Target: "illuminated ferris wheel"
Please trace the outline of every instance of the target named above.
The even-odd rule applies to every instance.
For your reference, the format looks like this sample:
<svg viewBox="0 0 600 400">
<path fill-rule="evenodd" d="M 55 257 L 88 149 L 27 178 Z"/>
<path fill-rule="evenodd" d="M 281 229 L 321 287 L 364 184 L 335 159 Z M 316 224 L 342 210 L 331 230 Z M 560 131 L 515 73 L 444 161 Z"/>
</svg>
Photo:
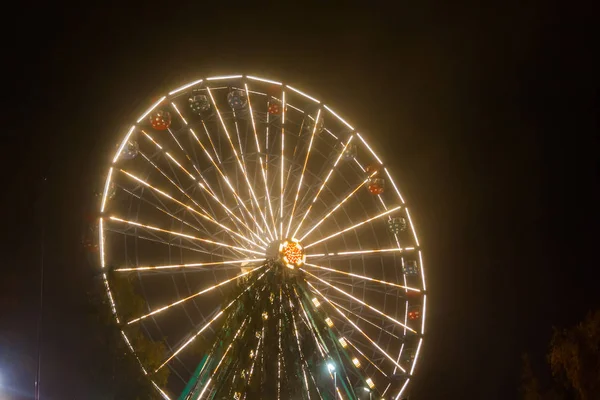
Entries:
<svg viewBox="0 0 600 400">
<path fill-rule="evenodd" d="M 99 234 L 100 263 L 111 308 L 125 342 L 138 359 L 141 368 L 164 399 L 278 398 L 317 399 L 398 399 L 407 393 L 421 347 L 425 328 L 426 290 L 421 249 L 409 210 L 386 164 L 354 127 L 323 102 L 287 84 L 247 75 L 204 78 L 168 92 L 136 119 L 125 134 L 109 164 L 100 207 Z M 148 342 L 159 345 L 163 361 L 150 364 L 144 359 Z M 143 300 L 132 307 L 132 292 Z"/>
</svg>

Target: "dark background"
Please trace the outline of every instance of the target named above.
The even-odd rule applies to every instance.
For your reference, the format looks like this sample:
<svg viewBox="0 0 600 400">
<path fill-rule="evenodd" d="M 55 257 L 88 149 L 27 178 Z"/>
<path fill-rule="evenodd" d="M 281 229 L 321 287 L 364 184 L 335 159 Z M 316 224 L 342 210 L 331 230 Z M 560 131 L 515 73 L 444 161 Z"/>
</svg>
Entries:
<svg viewBox="0 0 600 400">
<path fill-rule="evenodd" d="M 414 215 L 424 249 L 428 289 L 427 335 L 411 392 L 411 399 L 504 399 L 517 397 L 521 352 L 531 352 L 540 371 L 553 325 L 566 326 L 581 320 L 588 311 L 600 306 L 595 240 L 598 236 L 598 64 L 594 59 L 592 7 L 569 3 L 569 8 L 530 2 L 478 5 L 413 2 L 355 8 L 350 6 L 276 2 L 189 6 L 174 3 L 146 4 L 93 9 L 89 4 L 77 8 L 29 4 L 29 9 L 5 11 L 3 55 L 4 100 L 1 135 L 3 251 L 0 264 L 0 398 L 33 398 L 34 371 L 16 366 L 14 359 L 27 365 L 34 360 L 42 204 L 46 207 L 46 278 L 43 345 L 42 400 L 86 400 L 95 389 L 89 377 L 101 349 L 90 347 L 85 322 L 86 291 L 93 276 L 80 244 L 85 214 L 94 207 L 92 191 L 100 189 L 113 149 L 135 112 L 149 104 L 149 97 L 177 84 L 215 74 L 246 73 L 283 80 L 326 100 L 363 132 L 390 163 Z M 42 177 L 47 177 L 45 201 L 41 195 Z"/>
</svg>

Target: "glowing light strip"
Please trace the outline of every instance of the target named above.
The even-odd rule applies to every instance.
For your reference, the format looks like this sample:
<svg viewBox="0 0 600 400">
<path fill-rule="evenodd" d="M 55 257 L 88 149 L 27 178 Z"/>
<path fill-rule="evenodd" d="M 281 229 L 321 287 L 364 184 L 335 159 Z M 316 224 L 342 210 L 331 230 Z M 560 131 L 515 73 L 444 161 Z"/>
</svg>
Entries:
<svg viewBox="0 0 600 400">
<path fill-rule="evenodd" d="M 161 150 L 163 149 L 161 145 L 156 142 L 150 135 L 143 130 L 140 131 L 151 141 Z"/>
<path fill-rule="evenodd" d="M 165 400 L 171 400 L 169 396 L 153 381 L 151 381 L 153 385 L 159 392 Z"/>
<path fill-rule="evenodd" d="M 149 313 L 137 318 L 130 320 L 127 324 L 129 325 L 161 312 L 167 309 L 199 296 L 203 294 L 213 290 L 216 288 L 233 281 L 237 280 L 237 279 L 257 270 L 264 267 L 264 265 L 245 272 L 237 275 L 232 278 L 226 280 L 214 285 L 208 287 L 194 294 L 167 305 L 154 310 Z"/>
<path fill-rule="evenodd" d="M 425 323 L 426 307 L 426 295 L 423 295 L 423 304 L 422 309 L 423 311 L 421 319 L 422 319 L 421 333 L 422 335 L 425 333 L 424 330 Z"/>
<path fill-rule="evenodd" d="M 381 217 L 391 213 L 401 208 L 401 206 L 397 206 L 392 209 L 391 209 L 371 218 L 363 221 L 350 227 L 346 228 L 343 230 L 337 232 L 325 238 L 319 240 L 310 244 L 305 246 L 305 248 L 308 248 L 312 246 L 330 239 L 343 233 L 356 228 L 364 224 Z"/>
<path fill-rule="evenodd" d="M 382 162 L 376 154 L 372 149 L 362 137 L 359 133 L 356 133 L 359 138 L 368 149 L 375 158 L 379 163 L 379 164 L 383 164 Z"/>
<path fill-rule="evenodd" d="M 405 325 L 408 325 L 408 322 L 409 304 L 408 300 L 406 300 L 405 305 L 405 314 L 404 321 Z M 404 330 L 404 335 L 406 335 L 406 327 Z"/>
<path fill-rule="evenodd" d="M 405 209 L 408 218 L 411 229 L 412 232 L 417 246 L 420 246 L 416 232 L 413 224 L 412 219 L 409 212 L 408 208 Z"/>
<path fill-rule="evenodd" d="M 309 254 L 306 255 L 307 258 L 313 257 L 334 256 L 352 255 L 357 254 L 368 254 L 384 252 L 398 252 L 411 251 L 415 249 L 407 247 L 408 248 L 395 248 L 383 249 L 361 250 L 356 251 L 334 252 L 329 253 Z"/>
<path fill-rule="evenodd" d="M 387 169 L 388 168 L 384 168 L 384 170 L 386 173 L 389 179 L 398 195 L 403 205 L 405 202 L 400 192 L 391 176 L 391 175 Z"/>
<path fill-rule="evenodd" d="M 190 132 L 196 140 L 203 150 L 215 168 L 219 173 L 223 179 L 228 185 L 228 187 L 233 194 L 237 204 L 240 205 L 240 201 L 243 206 L 243 201 L 239 197 L 216 163 L 214 161 L 210 155 L 193 130 L 189 129 Z M 206 188 L 203 184 L 199 183 L 199 186 L 204 190 L 216 201 L 233 217 L 245 227 L 252 234 L 258 239 L 266 245 L 266 243 L 257 235 L 253 231 L 247 224 L 243 222 L 223 203 L 213 194 L 208 186 L 208 182 L 201 176 L 206 184 Z M 244 214 L 242 213 L 240 207 L 240 213 L 245 220 Z M 248 211 L 244 205 L 244 209 L 248 212 Z"/>
<path fill-rule="evenodd" d="M 320 103 L 320 101 L 314 98 L 299 90 L 288 85 L 285 86 L 298 94 L 299 94 L 317 103 Z"/>
<path fill-rule="evenodd" d="M 280 306 L 278 324 L 279 329 L 278 330 L 278 372 L 277 376 L 278 380 L 277 385 L 277 398 L 280 399 L 281 374 L 281 356 L 282 352 L 281 337 L 281 329 L 282 325 L 281 320 L 282 307 L 281 300 L 281 287 L 279 291 L 280 302 Z"/>
<path fill-rule="evenodd" d="M 190 132 L 196 140 L 204 152 L 215 168 L 223 178 L 223 180 L 227 183 L 229 188 L 233 194 L 237 204 L 239 205 L 238 199 L 239 197 L 223 173 L 214 161 L 194 131 L 190 128 Z M 229 213 L 247 229 L 253 235 L 253 231 L 244 223 L 230 210 L 222 203 L 218 199 L 212 192 L 208 183 L 200 173 L 200 176 L 206 185 L 206 187 L 201 183 L 197 184 L 210 195 L 214 199 Z M 257 235 L 258 240 L 262 242 L 266 245 L 266 242 L 262 241 Z M 206 132 L 206 133 L 210 140 L 210 137 L 207 130 Z M 244 215 L 240 212 L 245 219 Z M 187 196 L 187 193 L 183 193 Z M 247 213 L 249 211 L 246 209 Z"/>
<path fill-rule="evenodd" d="M 193 199 L 176 183 L 163 171 L 143 153 L 140 151 L 140 155 L 158 171 L 176 188 L 185 196 L 195 205 L 199 208 L 207 215 L 210 213 L 202 207 Z M 199 185 L 202 189 L 206 191 L 212 196 L 212 193 L 205 188 L 200 182 Z M 167 214 L 176 219 L 179 219 L 168 213 Z M 167 212 L 163 210 L 159 208 L 162 212 Z M 204 179 L 201 174 L 201 178 Z M 199 228 L 193 228 L 197 230 Z M 188 208 L 187 204 L 185 207 Z M 182 220 L 182 222 L 187 223 Z M 267 244 L 263 242 L 265 245 Z"/>
<path fill-rule="evenodd" d="M 388 383 L 388 384 L 382 394 L 382 399 L 383 397 L 384 395 L 385 397 L 385 394 L 391 385 L 391 383 Z"/>
<path fill-rule="evenodd" d="M 123 268 L 115 269 L 116 272 L 146 271 L 150 270 L 171 269 L 184 268 L 188 268 L 204 266 L 224 265 L 231 264 L 239 264 L 247 262 L 265 261 L 264 257 L 263 259 L 250 259 L 227 261 L 214 262 L 202 263 L 178 264 L 172 265 L 150 266 L 137 267 L 131 268 Z"/>
<path fill-rule="evenodd" d="M 382 370 L 368 357 L 349 340 L 347 339 L 345 339 L 347 342 L 349 344 L 361 355 L 370 363 L 380 372 L 387 378 L 389 376 Z"/>
<path fill-rule="evenodd" d="M 104 273 L 103 272 L 103 277 L 105 288 L 106 289 L 109 300 L 111 307 L 112 312 L 116 319 L 117 323 L 120 323 L 119 320 L 117 313 L 115 304 L 107 277 L 108 276 Z"/>
<path fill-rule="evenodd" d="M 304 111 L 297 107 L 296 107 L 289 103 L 287 103 L 287 106 L 303 114 L 304 114 Z"/>
<path fill-rule="evenodd" d="M 203 80 L 204 79 L 199 79 L 199 80 L 189 83 L 183 86 L 168 93 L 168 95 L 172 95 L 179 92 L 184 90 L 188 88 L 196 85 L 202 82 Z"/>
<path fill-rule="evenodd" d="M 246 77 L 249 79 L 259 81 L 273 84 L 278 85 L 282 85 L 282 83 L 280 82 L 275 81 L 262 78 L 261 78 L 248 75 Z"/>
<path fill-rule="evenodd" d="M 417 349 L 415 353 L 415 357 L 410 371 L 410 375 L 413 375 L 413 372 L 415 368 L 418 359 L 418 355 L 420 351 L 423 340 L 422 338 L 421 338 L 417 347 Z"/>
<path fill-rule="evenodd" d="M 304 307 L 302 301 L 295 288 L 294 287 L 294 292 L 297 299 L 299 303 L 305 318 L 304 322 L 311 333 L 316 343 L 322 358 L 325 359 L 326 355 L 320 344 L 318 339 L 313 330 L 312 323 L 311 325 L 310 320 Z"/>
<path fill-rule="evenodd" d="M 264 255 L 257 251 L 252 250 L 230 245 L 206 239 L 199 238 L 194 236 L 176 232 L 171 231 L 156 227 L 135 222 L 126 220 L 113 216 L 110 217 L 111 220 L 128 224 L 141 227 L 152 230 L 167 233 L 176 236 L 184 237 L 192 240 L 196 240 L 221 246 L 236 249 L 243 252 L 248 252 L 260 255 Z"/>
<path fill-rule="evenodd" d="M 135 352 L 132 345 L 131 344 L 128 338 L 124 332 L 125 331 L 121 330 L 121 333 L 127 345 L 131 352 L 135 354 Z"/>
<path fill-rule="evenodd" d="M 410 379 L 411 378 L 407 379 L 399 392 L 395 399 L 395 400 L 399 400 L 400 397 L 404 391 L 408 384 L 410 380 Z"/>
<path fill-rule="evenodd" d="M 139 123 L 147 117 L 150 113 L 151 112 L 166 99 L 166 96 L 163 96 L 146 111 L 137 121 L 137 123 Z"/>
<path fill-rule="evenodd" d="M 340 139 L 329 130 L 330 129 L 325 128 L 324 130 L 330 135 L 337 140 L 338 140 Z"/>
<path fill-rule="evenodd" d="M 375 171 L 371 176 L 362 182 L 349 194 L 341 201 L 328 213 L 306 233 L 299 239 L 302 241 L 321 224 L 330 216 L 349 199 L 368 182 L 370 177 L 377 173 Z"/>
<path fill-rule="evenodd" d="M 240 327 L 232 339 L 231 343 L 228 346 L 221 359 L 215 368 L 211 375 L 211 379 L 216 374 L 221 365 L 230 349 L 244 327 L 247 321 L 247 319 L 245 319 L 242 323 Z"/>
<path fill-rule="evenodd" d="M 328 271 L 346 275 L 355 277 L 379 283 L 386 285 L 392 286 L 410 291 L 413 291 L 418 293 L 422 292 L 418 289 L 414 288 L 396 284 L 389 282 L 376 279 L 361 275 L 342 271 L 334 269 L 313 264 L 307 263 L 304 265 L 306 265 Z"/>
<path fill-rule="evenodd" d="M 284 187 L 284 151 L 285 129 L 285 90 L 282 93 L 282 112 L 281 123 L 282 127 L 281 132 L 281 160 L 280 183 L 281 188 L 280 197 L 280 231 L 281 239 L 283 239 L 283 209 Z"/>
<path fill-rule="evenodd" d="M 228 214 L 229 214 L 239 222 L 243 226 L 257 239 L 266 246 L 267 244 L 262 238 L 251 230 L 245 222 L 241 221 L 238 217 L 217 198 L 215 194 L 211 193 L 205 186 L 200 183 L 198 184 L 218 203 L 225 209 Z M 262 249 L 262 246 L 258 246 L 261 247 Z"/>
<path fill-rule="evenodd" d="M 162 146 L 159 145 L 149 134 L 142 130 L 145 136 L 151 141 L 171 160 L 186 174 L 193 180 L 196 181 L 196 178 L 186 169 L 169 153 L 163 150 Z M 178 187 L 162 170 L 155 165 L 150 159 L 141 152 L 139 153 L 148 161 L 168 179 L 176 186 Z M 186 153 L 186 156 L 191 163 L 191 160 L 189 156 L 185 151 L 170 129 L 169 128 L 169 132 L 175 141 L 184 153 Z M 181 189 L 178 189 L 185 195 L 189 198 L 186 192 Z M 194 202 L 199 208 L 203 208 L 198 205 L 198 204 Z"/>
<path fill-rule="evenodd" d="M 188 171 L 172 156 L 167 152 L 165 152 L 165 155 L 169 158 L 179 167 L 192 179 L 195 180 L 197 179 Z"/>
<path fill-rule="evenodd" d="M 215 156 L 217 159 L 217 161 L 221 162 L 220 158 L 213 141 L 208 130 L 204 121 L 203 119 L 202 122 L 202 123 L 205 133 L 206 134 L 213 149 Z M 212 161 L 212 157 L 209 156 L 208 152 L 205 151 L 210 160 Z"/>
<path fill-rule="evenodd" d="M 274 218 L 274 214 L 271 203 L 272 202 L 268 201 L 269 197 L 268 186 L 265 167 L 263 164 L 263 159 L 261 153 L 260 145 L 257 132 L 252 108 L 249 94 L 248 85 L 244 84 L 247 95 L 249 111 L 251 117 L 251 121 L 255 138 L 257 150 L 259 157 L 261 170 L 263 178 L 265 191 L 265 198 L 267 201 L 271 215 L 274 231 L 275 233 L 277 230 Z M 266 206 L 265 208 L 265 214 L 267 213 Z"/>
<path fill-rule="evenodd" d="M 206 383 L 203 389 L 200 393 L 198 397 L 198 400 L 200 400 L 202 397 L 204 393 L 207 389 L 208 388 L 212 378 L 209 378 Z"/>
<path fill-rule="evenodd" d="M 333 304 L 347 312 L 366 322 L 380 330 L 392 336 L 397 339 L 401 339 L 398 336 L 386 330 L 356 313 L 350 310 L 338 303 L 332 300 L 330 300 Z"/>
<path fill-rule="evenodd" d="M 124 170 L 120 170 L 125 174 L 131 178 L 144 185 L 159 193 L 163 196 L 168 198 L 186 209 L 215 224 L 229 232 L 234 235 L 264 250 L 265 248 L 261 246 L 249 239 L 235 231 L 220 223 L 208 215 L 203 213 L 196 210 L 192 207 L 185 204 L 176 199 L 167 193 L 151 185 L 143 180 L 128 172 Z"/>
<path fill-rule="evenodd" d="M 337 114 L 330 108 L 326 105 L 323 106 L 333 115 L 344 124 L 349 128 L 354 131 L 354 127 L 353 127 Z"/>
<path fill-rule="evenodd" d="M 406 372 L 394 359 L 365 333 L 353 322 L 342 312 L 334 305 L 330 302 L 328 298 L 319 291 L 309 282 L 307 282 L 310 287 L 317 293 L 341 315 L 357 330 L 379 350 L 383 354 L 393 363 L 404 372 Z"/>
<path fill-rule="evenodd" d="M 312 146 L 317 128 L 317 126 L 321 113 L 321 109 L 319 108 L 316 119 L 314 123 L 314 126 L 309 145 L 305 159 L 301 175 L 299 181 L 296 195 L 294 201 L 293 207 L 291 212 L 287 229 L 286 233 L 286 237 L 288 237 L 291 226 L 292 221 L 296 207 L 304 175 Z"/>
<path fill-rule="evenodd" d="M 233 113 L 236 130 L 239 146 L 241 157 L 241 164 L 239 166 L 244 174 L 249 190 L 252 200 L 251 205 L 254 212 L 254 204 L 255 204 L 264 223 L 265 223 L 265 227 L 272 241 L 275 239 L 275 235 L 271 231 L 265 216 L 266 212 L 263 214 L 257 197 L 254 191 L 254 188 L 250 182 L 249 178 L 247 174 L 247 169 L 244 157 L 241 138 L 240 139 L 238 124 L 236 115 L 234 110 Z M 250 112 L 253 125 L 254 130 L 254 120 L 251 109 L 250 107 Z M 250 105 L 249 95 L 247 94 L 248 104 Z M 235 154 L 235 150 L 232 146 L 232 148 Z M 255 203 L 252 203 L 253 199 Z M 239 159 L 238 162 L 239 165 Z"/>
<path fill-rule="evenodd" d="M 255 352 L 255 353 L 251 367 L 248 378 L 248 384 L 252 383 L 251 382 L 252 377 L 255 363 L 257 358 L 258 358 L 258 355 L 261 343 L 262 343 L 262 335 L 259 339 Z"/>
<path fill-rule="evenodd" d="M 186 126 L 187 125 L 188 125 L 187 121 L 185 119 L 178 108 L 174 102 L 171 102 L 172 107 L 174 108 L 179 115 L 182 120 Z"/>
<path fill-rule="evenodd" d="M 239 157 L 226 126 L 221 114 L 215 101 L 211 91 L 207 86 L 207 91 L 215 108 L 216 111 L 227 138 L 233 151 L 235 157 L 238 163 L 239 168 L 244 176 L 252 197 L 259 209 L 259 212 L 263 219 L 266 225 L 267 231 L 274 241 L 274 237 L 269 228 L 265 217 L 260 208 L 259 204 L 248 176 Z M 254 217 L 254 215 L 249 212 L 245 206 L 246 205 L 242 202 L 244 206 L 249 213 L 251 218 L 255 223 L 258 229 L 262 232 L 264 231 L 262 229 Z M 229 184 L 228 178 L 227 180 L 228 184 Z"/>
<path fill-rule="evenodd" d="M 293 237 L 296 237 L 297 234 L 306 218 L 310 212 L 314 204 L 317 200 L 321 192 L 325 186 L 332 174 L 335 168 L 346 150 L 347 146 L 351 143 L 353 136 L 352 134 L 342 149 L 335 162 L 318 191 L 301 220 L 294 232 Z"/>
<path fill-rule="evenodd" d="M 403 348 L 404 350 L 405 343 L 403 342 L 400 349 L 399 354 L 398 352 L 397 362 L 399 362 L 402 354 Z M 394 367 L 393 372 L 393 374 L 396 374 L 397 367 Z M 405 317 L 405 321 L 406 323 L 406 319 Z M 407 304 L 409 303 L 407 302 L 406 302 Z M 387 392 L 387 387 L 386 390 Z M 385 395 L 385 390 L 384 393 Z M 405 332 L 404 334 L 406 334 Z"/>
<path fill-rule="evenodd" d="M 301 268 L 298 269 L 302 271 L 313 277 L 323 283 L 357 302 L 370 309 L 378 314 L 383 316 L 387 318 L 400 326 L 404 327 L 414 333 L 418 333 L 416 331 L 404 324 L 392 317 L 386 314 L 374 307 L 350 294 L 334 285 Z"/>
<path fill-rule="evenodd" d="M 99 219 L 99 246 L 100 254 L 101 268 L 105 268 L 105 259 L 104 248 L 103 219 L 101 216 Z"/>
<path fill-rule="evenodd" d="M 227 76 L 221 76 L 206 78 L 207 81 L 224 80 L 229 79 L 242 78 L 242 75 L 231 75 Z M 208 90 L 208 87 L 207 88 Z"/>
<path fill-rule="evenodd" d="M 220 311 L 206 324 L 193 336 L 185 343 L 174 353 L 162 364 L 154 371 L 156 372 L 159 370 L 165 365 L 172 359 L 188 345 L 213 322 L 217 319 L 233 304 L 247 291 L 254 285 L 254 283 L 249 286 L 233 300 L 224 308 Z M 265 272 L 264 272 L 256 279 L 259 280 L 264 276 Z M 210 378 L 207 384 L 210 382 Z"/>
<path fill-rule="evenodd" d="M 113 159 L 113 164 L 117 162 L 124 147 L 129 140 L 129 139 L 133 132 L 135 128 L 135 125 L 133 125 L 128 132 L 126 136 L 119 147 L 118 150 Z"/>
<path fill-rule="evenodd" d="M 302 361 L 305 361 L 305 358 L 302 352 L 300 343 L 299 336 L 295 319 L 294 312 L 291 312 L 294 330 L 294 333 L 296 340 L 299 353 L 302 359 Z M 309 387 L 304 362 L 302 365 L 305 384 L 307 395 L 309 392 Z M 289 300 L 290 308 L 292 307 L 291 298 Z"/>
<path fill-rule="evenodd" d="M 364 168 L 356 158 L 353 158 L 355 162 L 363 172 L 366 172 L 365 168 Z"/>
<path fill-rule="evenodd" d="M 108 175 L 105 184 L 102 200 L 101 208 L 101 212 L 104 212 L 106 201 L 107 195 L 110 185 L 113 169 L 113 167 L 110 167 Z"/>
</svg>

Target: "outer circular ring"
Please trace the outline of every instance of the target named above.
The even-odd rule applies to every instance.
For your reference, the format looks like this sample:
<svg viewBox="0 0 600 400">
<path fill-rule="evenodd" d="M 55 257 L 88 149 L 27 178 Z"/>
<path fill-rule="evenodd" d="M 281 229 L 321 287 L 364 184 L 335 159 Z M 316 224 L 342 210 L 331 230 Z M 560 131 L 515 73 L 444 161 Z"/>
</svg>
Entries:
<svg viewBox="0 0 600 400">
<path fill-rule="evenodd" d="M 355 128 L 351 125 L 330 107 L 317 99 L 289 85 L 284 85 L 277 81 L 246 75 L 228 75 L 211 77 L 194 81 L 173 90 L 163 96 L 138 117 L 135 123 L 127 131 L 111 161 L 106 178 L 100 208 L 99 231 L 99 251 L 100 265 L 103 270 L 103 279 L 112 311 L 118 324 L 120 322 L 115 303 L 106 273 L 105 224 L 107 216 L 105 213 L 107 204 L 110 200 L 109 195 L 114 172 L 118 167 L 124 148 L 140 123 L 145 120 L 152 111 L 163 102 L 176 98 L 186 90 L 206 82 L 214 81 L 225 82 L 242 78 L 249 81 L 256 81 L 279 85 L 321 106 L 332 116 L 348 128 L 360 141 L 378 163 L 386 178 L 391 184 L 407 216 L 413 239 L 416 245 L 412 250 L 417 251 L 421 282 L 421 288 L 423 293 L 421 323 L 419 335 L 420 336 L 408 377 L 398 393 L 393 396 L 397 399 L 405 392 L 416 366 L 425 331 L 426 301 L 426 286 L 422 252 L 415 228 L 407 206 L 397 186 L 388 170 L 384 165 L 382 161 L 362 135 L 356 132 Z M 135 351 L 123 330 L 121 334 L 130 349 L 135 355 Z M 152 381 L 152 383 L 165 399 L 169 399 L 168 395 Z M 143 373 L 147 372 L 142 365 Z M 306 259 L 304 255 L 303 263 Z M 397 354 L 399 359 L 401 354 Z"/>
</svg>

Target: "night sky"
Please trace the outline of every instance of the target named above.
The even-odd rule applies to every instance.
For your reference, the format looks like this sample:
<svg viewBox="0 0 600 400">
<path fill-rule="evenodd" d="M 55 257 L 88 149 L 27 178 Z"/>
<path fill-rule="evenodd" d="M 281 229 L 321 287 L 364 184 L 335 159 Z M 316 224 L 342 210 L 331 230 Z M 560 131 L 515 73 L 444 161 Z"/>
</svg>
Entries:
<svg viewBox="0 0 600 400">
<path fill-rule="evenodd" d="M 423 247 L 428 285 L 427 332 L 410 399 L 504 399 L 517 397 L 521 352 L 531 352 L 541 366 L 553 325 L 566 326 L 581 320 L 589 310 L 600 307 L 596 251 L 599 225 L 598 154 L 598 63 L 594 59 L 592 8 L 564 9 L 548 4 L 488 4 L 485 8 L 418 2 L 366 9 L 326 8 L 310 3 L 263 2 L 253 8 L 236 5 L 185 7 L 173 3 L 145 4 L 139 6 L 96 9 L 41 6 L 4 14 L 3 75 L 6 88 L 2 122 L 2 203 L 4 234 L 0 279 L 0 400 L 6 383 L 22 394 L 7 399 L 33 398 L 34 373 L 12 373 L 8 359 L 27 363 L 35 357 L 35 333 L 39 286 L 41 204 L 46 208 L 46 283 L 43 345 L 42 396 L 43 400 L 84 400 L 93 389 L 87 371 L 97 355 L 88 347 L 84 308 L 93 273 L 80 243 L 85 216 L 94 206 L 93 192 L 100 190 L 113 148 L 136 113 L 147 106 L 152 96 L 176 85 L 213 74 L 246 73 L 282 80 L 327 100 L 365 134 L 389 163 L 411 208 Z M 47 177 L 44 201 L 41 177 Z"/>
</svg>

